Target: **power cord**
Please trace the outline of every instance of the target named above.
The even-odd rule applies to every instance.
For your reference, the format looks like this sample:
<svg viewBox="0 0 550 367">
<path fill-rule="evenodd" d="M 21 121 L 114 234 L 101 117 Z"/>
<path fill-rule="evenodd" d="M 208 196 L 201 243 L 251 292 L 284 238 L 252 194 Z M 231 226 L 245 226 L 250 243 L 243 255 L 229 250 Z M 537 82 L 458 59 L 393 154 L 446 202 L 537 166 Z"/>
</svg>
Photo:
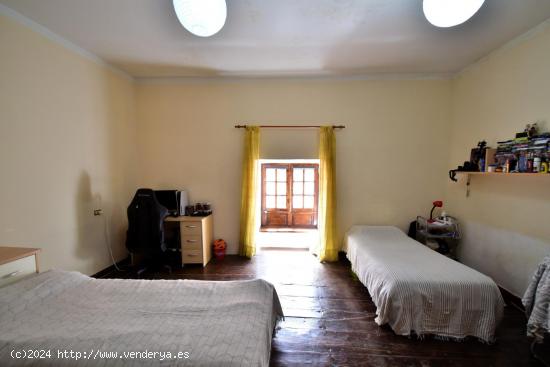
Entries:
<svg viewBox="0 0 550 367">
<path fill-rule="evenodd" d="M 115 259 L 113 254 L 110 236 L 109 226 L 108 223 L 107 216 L 102 209 L 96 209 L 98 210 L 94 210 L 94 215 L 99 215 L 103 216 L 104 231 L 104 238 L 112 263 L 114 267 L 117 271 L 125 271 L 126 269 L 119 267 Z"/>
<path fill-rule="evenodd" d="M 107 215 L 103 214 L 104 222 L 104 232 L 105 242 L 108 248 L 109 252 L 113 265 L 117 271 L 121 271 L 114 258 L 110 238 L 110 234 L 108 226 Z"/>
</svg>

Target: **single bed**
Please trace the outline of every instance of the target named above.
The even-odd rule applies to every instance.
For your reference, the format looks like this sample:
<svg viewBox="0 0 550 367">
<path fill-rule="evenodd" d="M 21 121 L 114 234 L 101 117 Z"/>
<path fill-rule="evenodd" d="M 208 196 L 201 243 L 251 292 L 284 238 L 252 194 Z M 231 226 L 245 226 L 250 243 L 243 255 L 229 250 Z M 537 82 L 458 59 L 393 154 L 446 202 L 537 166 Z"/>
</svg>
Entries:
<svg viewBox="0 0 550 367">
<path fill-rule="evenodd" d="M 0 289 L 0 359 L 2 366 L 151 366 L 269 366 L 272 334 L 278 318 L 282 317 L 282 311 L 274 286 L 263 280 L 238 281 L 146 280 L 95 279 L 79 273 L 53 270 L 20 281 Z M 51 358 L 13 358 L 14 351 L 37 351 L 50 351 Z M 81 352 L 78 362 L 73 358 L 59 358 L 58 351 Z M 130 352 L 141 352 L 131 356 Z"/>
<path fill-rule="evenodd" d="M 445 338 L 462 339 L 468 336 L 473 336 L 485 342 L 494 342 L 495 330 L 502 316 L 504 303 L 498 287 L 492 279 L 458 262 L 441 255 L 407 236 L 399 228 L 388 226 L 374 226 L 356 225 L 349 230 L 346 236 L 345 250 L 353 270 L 361 281 L 367 288 L 377 309 L 375 322 L 380 325 L 389 324 L 396 334 L 421 336 L 430 334 Z"/>
</svg>

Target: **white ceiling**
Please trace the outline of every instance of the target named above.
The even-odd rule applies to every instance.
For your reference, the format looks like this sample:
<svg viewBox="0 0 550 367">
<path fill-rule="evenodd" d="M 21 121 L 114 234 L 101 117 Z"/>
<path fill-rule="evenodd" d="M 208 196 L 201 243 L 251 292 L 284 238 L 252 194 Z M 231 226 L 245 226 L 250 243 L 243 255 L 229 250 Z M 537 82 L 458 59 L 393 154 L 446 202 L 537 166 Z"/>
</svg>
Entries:
<svg viewBox="0 0 550 367">
<path fill-rule="evenodd" d="M 427 22 L 422 13 L 422 0 L 227 0 L 228 18 L 225 26 L 217 35 L 206 39 L 193 36 L 180 26 L 173 9 L 171 0 L 0 0 L 5 5 L 113 65 L 136 77 L 229 76 L 258 76 L 363 75 L 377 73 L 455 73 L 516 36 L 520 35 L 550 17 L 550 0 L 488 0 L 474 17 L 462 25 L 448 29 L 435 28 Z"/>
</svg>

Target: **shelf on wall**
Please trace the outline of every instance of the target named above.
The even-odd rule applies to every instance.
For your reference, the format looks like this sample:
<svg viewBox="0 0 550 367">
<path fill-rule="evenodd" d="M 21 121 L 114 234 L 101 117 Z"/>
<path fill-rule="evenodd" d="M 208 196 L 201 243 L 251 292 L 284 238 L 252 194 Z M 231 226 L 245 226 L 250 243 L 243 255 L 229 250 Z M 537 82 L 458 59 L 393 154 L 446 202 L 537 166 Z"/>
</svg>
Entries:
<svg viewBox="0 0 550 367">
<path fill-rule="evenodd" d="M 493 176 L 511 176 L 516 177 L 521 176 L 525 176 L 550 177 L 550 174 L 546 173 L 513 173 L 491 172 L 477 172 L 457 171 L 456 173 L 459 175 L 472 175 Z"/>
<path fill-rule="evenodd" d="M 550 174 L 546 173 L 523 173 L 519 172 L 513 173 L 491 172 L 478 172 L 456 171 L 457 175 L 464 175 L 467 177 L 466 188 L 466 197 L 469 197 L 470 191 L 470 178 L 472 175 L 479 176 L 497 176 L 520 177 L 550 177 Z"/>
</svg>

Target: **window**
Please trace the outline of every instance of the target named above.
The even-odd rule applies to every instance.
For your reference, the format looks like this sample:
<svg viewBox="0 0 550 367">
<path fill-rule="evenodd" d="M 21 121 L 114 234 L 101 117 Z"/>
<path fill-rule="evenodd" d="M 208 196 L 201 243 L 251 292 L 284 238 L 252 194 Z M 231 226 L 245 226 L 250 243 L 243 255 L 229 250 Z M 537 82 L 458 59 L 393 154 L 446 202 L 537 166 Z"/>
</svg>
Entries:
<svg viewBox="0 0 550 367">
<path fill-rule="evenodd" d="M 261 205 L 262 213 L 261 224 L 262 228 L 317 228 L 318 174 L 318 164 L 296 163 L 292 164 L 280 163 L 264 163 L 262 167 L 262 201 Z"/>
</svg>

